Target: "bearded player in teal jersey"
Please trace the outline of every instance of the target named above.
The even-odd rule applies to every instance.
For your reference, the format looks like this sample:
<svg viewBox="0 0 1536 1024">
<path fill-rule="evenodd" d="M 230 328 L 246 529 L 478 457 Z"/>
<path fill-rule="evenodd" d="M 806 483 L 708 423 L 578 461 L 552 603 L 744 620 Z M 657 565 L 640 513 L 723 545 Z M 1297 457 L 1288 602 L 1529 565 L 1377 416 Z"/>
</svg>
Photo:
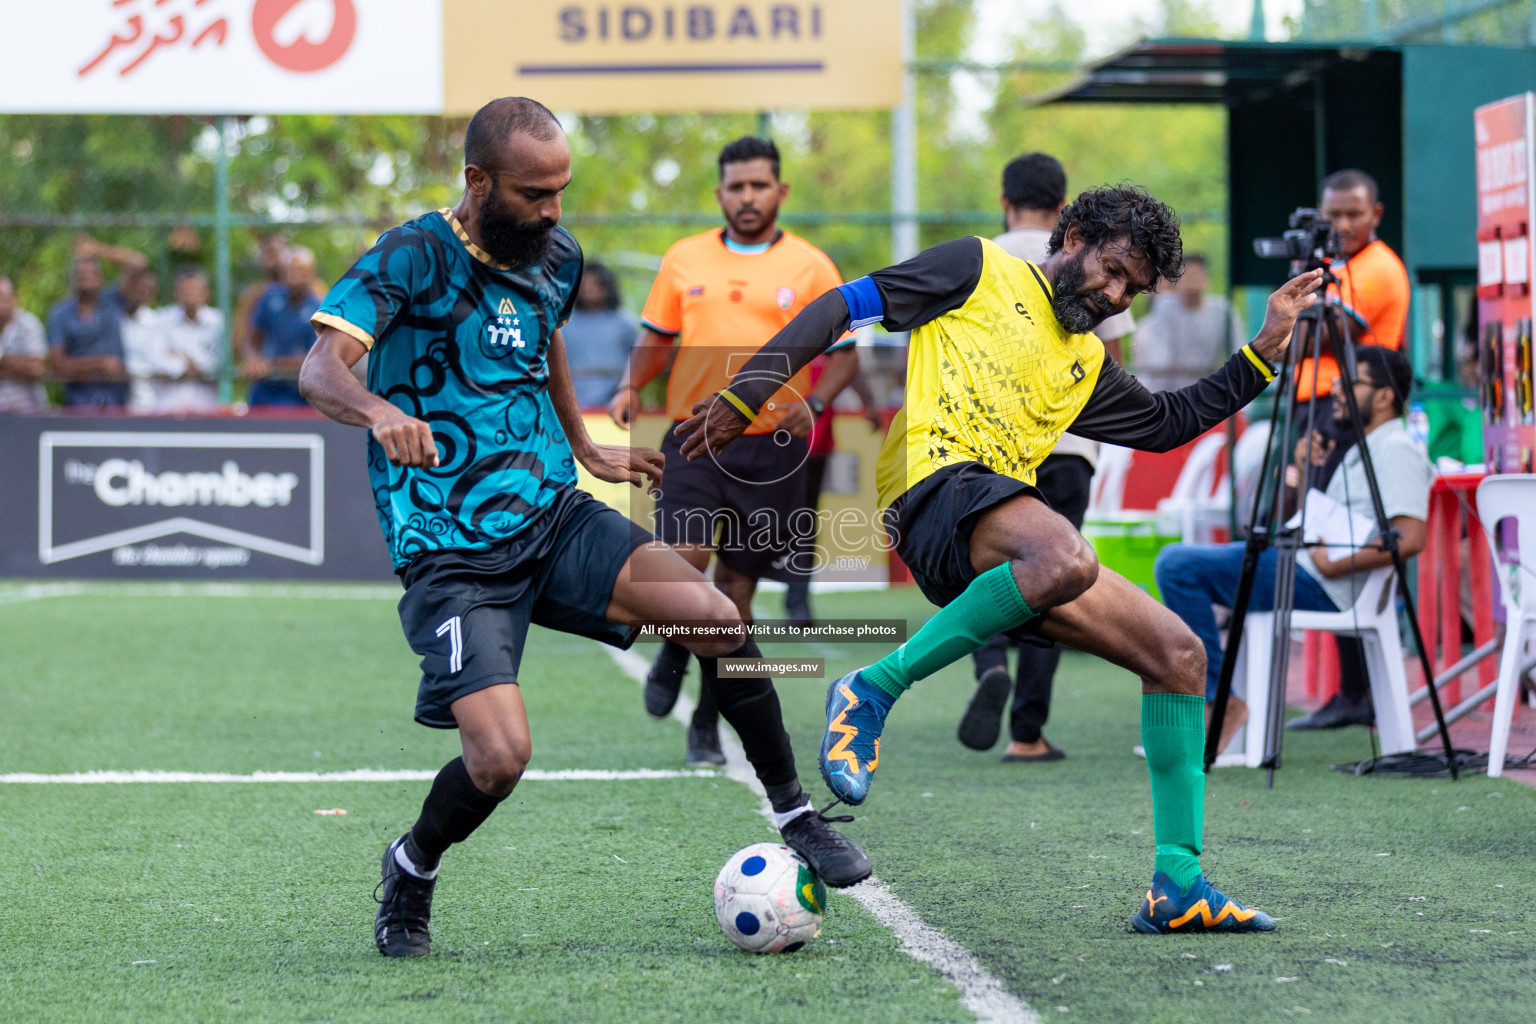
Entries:
<svg viewBox="0 0 1536 1024">
<path fill-rule="evenodd" d="M 385 847 L 374 941 L 386 956 L 427 954 L 431 900 L 441 855 L 471 834 L 512 791 L 532 754 L 529 727 L 518 683 L 521 657 L 530 623 L 627 647 L 642 624 L 712 622 L 717 638 L 688 640 L 723 716 L 738 731 L 784 839 L 828 885 L 851 886 L 871 873 L 867 857 L 814 810 L 800 786 L 776 694 L 767 678 L 720 679 L 718 657 L 761 657 L 731 602 L 667 545 L 575 487 L 577 461 L 602 481 L 659 484 L 664 460 L 653 450 L 593 444 L 581 419 L 559 329 L 570 313 L 583 269 L 580 246 L 559 224 L 562 193 L 571 180 L 569 149 L 557 119 L 535 100 L 508 97 L 486 105 L 473 118 L 465 135 L 466 191 L 457 207 L 427 214 L 384 234 L 331 291 L 313 319 L 319 336 L 301 371 L 300 390 L 326 416 L 369 429 L 368 467 L 379 518 L 405 592 L 399 606 L 401 622 L 423 668 L 414 717 L 425 726 L 459 729 L 463 752 L 437 774 L 413 829 Z M 366 388 L 349 368 L 369 352 Z"/>
</svg>

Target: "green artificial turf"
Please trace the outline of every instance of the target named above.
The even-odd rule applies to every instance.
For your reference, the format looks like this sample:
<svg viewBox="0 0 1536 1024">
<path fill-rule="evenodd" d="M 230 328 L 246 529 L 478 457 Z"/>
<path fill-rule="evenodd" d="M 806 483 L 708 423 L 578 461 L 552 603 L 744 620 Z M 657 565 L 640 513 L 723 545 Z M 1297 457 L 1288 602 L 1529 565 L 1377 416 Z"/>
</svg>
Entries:
<svg viewBox="0 0 1536 1024">
<path fill-rule="evenodd" d="M 0 851 L 13 879 L 0 905 L 0 1016 L 16 1021 L 554 1021 L 915 1021 L 972 1019 L 949 984 L 899 951 L 896 940 L 847 895 L 833 896 L 823 940 L 792 956 L 749 957 L 727 944 L 712 918 L 711 879 L 733 849 L 772 837 L 752 794 L 727 778 L 528 783 L 445 863 L 434 915 L 434 953 L 423 961 L 386 962 L 371 945 L 372 892 L 383 843 L 412 822 L 426 783 L 0 785 Z M 1344 778 L 1327 765 L 1369 754 L 1364 730 L 1287 737 L 1285 766 L 1267 791 L 1260 771 L 1216 769 L 1208 787 L 1205 867 L 1220 887 L 1279 919 L 1274 936 L 1143 937 L 1126 927 L 1151 874 L 1151 818 L 1144 763 L 1133 756 L 1139 686 L 1127 674 L 1071 653 L 1062 662 L 1049 734 L 1070 756 L 1057 764 L 1006 764 L 958 746 L 953 729 L 971 687 L 964 664 L 919 683 L 892 713 L 873 794 L 847 831 L 870 851 L 878 875 L 928 923 L 945 930 L 1045 1019 L 1220 1022 L 1293 1016 L 1330 1021 L 1522 1020 L 1536 1000 L 1536 792 L 1510 781 Z M 457 752 L 456 736 L 411 723 L 417 669 L 389 600 L 169 597 L 92 587 L 87 594 L 0 605 L 0 656 L 9 713 L 0 718 L 0 773 L 143 768 L 231 772 L 437 767 Z M 522 673 L 538 768 L 681 768 L 682 726 L 645 719 L 637 686 L 597 644 L 536 630 Z M 785 680 L 779 687 L 808 788 L 822 792 L 813 767 L 825 681 Z M 818 596 L 822 617 L 925 617 L 928 608 L 913 590 Z M 831 675 L 873 660 L 885 648 L 820 644 Z"/>
</svg>

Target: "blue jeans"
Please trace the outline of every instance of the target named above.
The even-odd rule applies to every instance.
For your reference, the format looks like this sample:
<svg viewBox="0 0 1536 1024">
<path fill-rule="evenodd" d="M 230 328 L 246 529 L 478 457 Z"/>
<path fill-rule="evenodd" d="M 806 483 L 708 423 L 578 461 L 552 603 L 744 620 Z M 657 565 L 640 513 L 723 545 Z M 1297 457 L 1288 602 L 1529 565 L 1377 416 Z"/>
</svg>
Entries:
<svg viewBox="0 0 1536 1024">
<path fill-rule="evenodd" d="M 1245 543 L 1191 545 L 1179 543 L 1161 549 L 1153 571 L 1164 604 L 1184 621 L 1199 637 L 1207 653 L 1207 701 L 1213 701 L 1223 663 L 1213 604 L 1230 608 L 1235 598 L 1242 567 Z M 1249 611 L 1272 612 L 1278 552 L 1272 548 L 1261 551 L 1250 597 Z M 1295 572 L 1294 609 L 1308 611 L 1338 611 L 1337 606 L 1314 577 L 1291 564 L 1290 571 Z"/>
</svg>

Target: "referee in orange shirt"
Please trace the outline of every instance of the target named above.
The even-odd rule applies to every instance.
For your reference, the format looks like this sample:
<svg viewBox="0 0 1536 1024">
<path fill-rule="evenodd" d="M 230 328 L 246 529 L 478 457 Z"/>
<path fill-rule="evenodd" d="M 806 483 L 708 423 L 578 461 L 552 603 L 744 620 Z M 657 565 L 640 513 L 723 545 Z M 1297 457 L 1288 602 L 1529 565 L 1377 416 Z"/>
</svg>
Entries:
<svg viewBox="0 0 1536 1024">
<path fill-rule="evenodd" d="M 777 227 L 776 217 L 790 187 L 780 179 L 780 155 L 773 141 L 748 136 L 727 144 L 718 157 L 719 181 L 715 193 L 727 225 L 675 242 L 665 255 L 642 314 L 643 332 L 608 411 L 616 423 L 627 430 L 638 407 L 638 390 L 664 369 L 674 343 L 679 346 L 667 386 L 667 413 L 676 423 L 691 417 L 694 404 L 722 390 L 741 366 L 810 302 L 843 283 L 833 261 L 808 242 Z M 656 514 L 656 534 L 702 572 L 716 553 L 715 584 L 733 600 L 745 622 L 752 621 L 751 601 L 760 578 L 790 582 L 810 573 L 812 556 L 799 541 L 814 534 L 814 509 L 807 510 L 807 438 L 815 419 L 858 372 L 851 335 L 828 353 L 825 369 L 813 388 L 806 370 L 794 375 L 738 442 L 718 456 L 691 462 L 679 454 L 679 442 L 669 429 L 660 449 L 667 459 Z M 664 719 L 676 703 L 690 654 L 683 646 L 666 642 L 648 674 L 644 695 L 647 713 Z M 724 764 L 718 733 L 718 714 L 707 690 L 703 690 L 688 733 L 688 764 Z"/>
</svg>

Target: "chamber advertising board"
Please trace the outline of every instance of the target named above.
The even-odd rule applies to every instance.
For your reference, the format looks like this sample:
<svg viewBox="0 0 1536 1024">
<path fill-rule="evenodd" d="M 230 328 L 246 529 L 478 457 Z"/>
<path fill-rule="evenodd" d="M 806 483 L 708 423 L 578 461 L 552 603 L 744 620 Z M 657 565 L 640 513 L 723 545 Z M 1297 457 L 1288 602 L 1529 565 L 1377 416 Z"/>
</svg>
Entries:
<svg viewBox="0 0 1536 1024">
<path fill-rule="evenodd" d="M 385 580 L 393 578 L 366 475 L 363 431 L 322 420 L 177 420 L 53 417 L 0 417 L 0 444 L 7 487 L 0 490 L 0 576 L 129 579 L 272 579 Z"/>
<path fill-rule="evenodd" d="M 1474 113 L 1478 215 L 1478 266 L 1479 360 L 1486 463 L 1489 473 L 1528 473 L 1536 471 L 1536 380 L 1533 375 L 1532 306 L 1533 257 L 1531 231 L 1536 219 L 1536 170 L 1533 166 L 1532 140 L 1536 138 L 1536 94 L 1528 93 L 1478 108 Z"/>
</svg>

